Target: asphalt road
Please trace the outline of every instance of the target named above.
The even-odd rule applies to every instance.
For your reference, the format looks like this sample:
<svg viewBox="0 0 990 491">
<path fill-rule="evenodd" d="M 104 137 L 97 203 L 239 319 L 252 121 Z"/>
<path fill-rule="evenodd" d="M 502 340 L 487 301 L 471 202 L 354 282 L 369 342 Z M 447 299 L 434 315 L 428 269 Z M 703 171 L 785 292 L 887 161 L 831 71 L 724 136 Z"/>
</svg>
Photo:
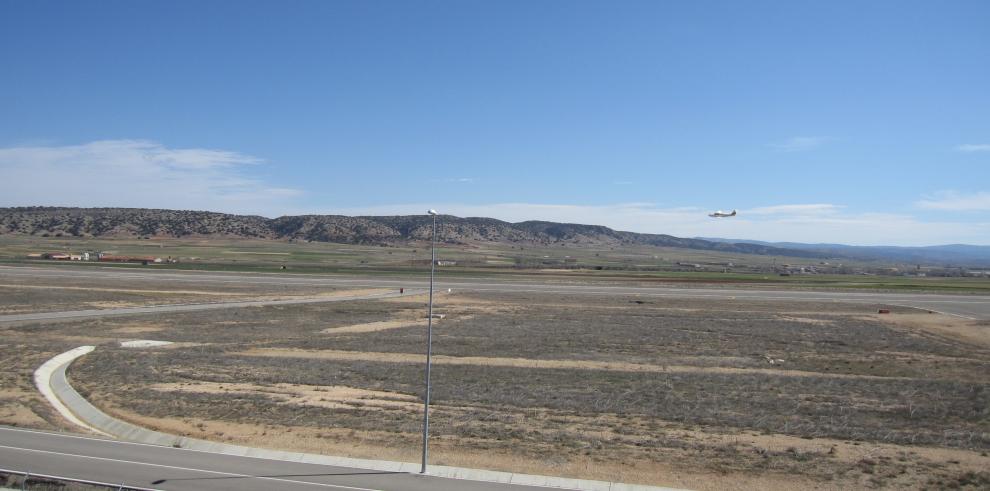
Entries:
<svg viewBox="0 0 990 491">
<path fill-rule="evenodd" d="M 990 320 L 990 296 L 911 293 L 888 293 L 853 291 L 834 291 L 733 288 L 710 288 L 655 286 L 630 286 L 612 282 L 581 283 L 555 282 L 540 279 L 468 278 L 441 278 L 436 282 L 439 290 L 450 288 L 460 291 L 575 294 L 592 295 L 634 295 L 679 298 L 710 298 L 714 300 L 744 299 L 845 302 L 907 306 L 936 311 L 969 319 Z M 427 277 L 412 278 L 359 277 L 352 275 L 315 275 L 185 272 L 143 270 L 139 271 L 94 267 L 0 267 L 0 281 L 16 282 L 19 277 L 144 281 L 160 284 L 164 282 L 183 284 L 210 284 L 220 286 L 225 284 L 288 285 L 343 288 L 425 288 L 428 284 Z M 0 316 L 0 322 L 66 318 L 201 310 L 286 303 L 308 303 L 334 300 L 326 299 L 301 298 L 289 300 L 153 306 L 132 308 L 28 314 Z"/>
<path fill-rule="evenodd" d="M 94 438 L 4 427 L 0 427 L 0 468 L 163 490 L 203 490 L 207 491 L 260 490 L 322 490 L 485 491 L 545 491 L 548 488 L 451 479 L 417 474 L 399 473 L 251 458 Z"/>
</svg>

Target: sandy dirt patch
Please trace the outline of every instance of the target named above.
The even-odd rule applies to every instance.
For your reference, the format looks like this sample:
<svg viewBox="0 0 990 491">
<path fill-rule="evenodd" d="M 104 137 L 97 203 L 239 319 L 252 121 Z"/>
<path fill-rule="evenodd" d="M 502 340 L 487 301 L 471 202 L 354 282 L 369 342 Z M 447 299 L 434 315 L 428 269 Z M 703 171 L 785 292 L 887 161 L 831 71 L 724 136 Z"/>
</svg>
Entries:
<svg viewBox="0 0 990 491">
<path fill-rule="evenodd" d="M 306 299 L 333 298 L 356 297 L 385 294 L 394 292 L 394 289 L 375 288 L 373 289 L 334 290 L 323 292 L 303 294 L 281 295 L 247 295 L 243 296 L 237 300 L 246 302 L 255 301 L 264 301 L 283 300 Z"/>
<path fill-rule="evenodd" d="M 285 296 L 285 298 L 316 297 L 316 298 L 325 297 L 329 297 L 333 298 L 340 297 L 363 296 L 379 294 L 394 293 L 394 289 L 390 288 L 369 288 L 365 289 L 337 290 L 320 293 L 313 295 L 307 295 Z"/>
<path fill-rule="evenodd" d="M 145 306 L 149 303 L 137 301 L 96 301 L 94 302 L 85 302 L 84 305 L 97 309 L 109 309 L 124 308 Z"/>
<path fill-rule="evenodd" d="M 164 392 L 181 392 L 223 394 L 243 394 L 262 395 L 280 403 L 321 407 L 333 409 L 344 409 L 359 406 L 366 409 L 405 409 L 414 411 L 421 407 L 420 398 L 411 395 L 381 391 L 368 390 L 342 386 L 319 386 L 288 384 L 261 385 L 241 383 L 236 384 L 205 382 L 196 382 L 157 384 L 149 388 Z"/>
<path fill-rule="evenodd" d="M 785 315 L 778 315 L 776 318 L 782 321 L 794 322 L 807 324 L 823 326 L 834 325 L 835 321 L 831 320 L 802 317 Z"/>
<path fill-rule="evenodd" d="M 326 334 L 365 333 L 410 327 L 427 327 L 428 323 L 425 315 L 418 319 L 420 312 L 413 312 L 412 315 L 405 315 L 400 318 L 391 320 L 366 323 L 324 329 L 319 332 Z M 458 315 L 456 319 L 463 320 L 468 320 L 474 317 L 473 315 Z M 435 318 L 432 323 L 436 325 L 441 322 L 446 322 L 442 319 Z"/>
<path fill-rule="evenodd" d="M 291 254 L 287 252 L 269 252 L 247 251 L 238 251 L 228 250 L 226 251 L 222 251 L 222 253 L 227 254 L 239 254 L 262 255 L 272 255 L 287 256 Z"/>
<path fill-rule="evenodd" d="M 832 378 L 847 379 L 912 379 L 901 377 L 886 377 L 867 375 L 809 372 L 796 370 L 718 367 L 706 367 L 679 365 L 658 365 L 622 362 L 615 362 L 580 360 L 547 360 L 516 358 L 486 357 L 456 357 L 440 355 L 433 355 L 432 362 L 436 364 L 453 365 L 469 365 L 545 369 L 597 370 L 633 372 L 675 373 L 763 374 L 779 376 Z M 235 353 L 237 355 L 275 357 L 402 363 L 425 363 L 425 355 L 404 353 L 366 352 L 327 350 L 313 350 L 266 348 L 258 348 Z"/>
<path fill-rule="evenodd" d="M 359 297 L 386 293 L 391 290 L 377 289 L 361 289 L 359 290 L 348 290 L 334 291 L 316 294 L 294 295 L 253 295 L 231 294 L 236 295 L 236 299 L 223 300 L 222 302 L 233 302 L 272 301 L 303 299 L 309 299 Z M 136 301 L 98 301 L 84 303 L 95 308 L 104 309 L 134 307 L 148 305 L 148 302 Z"/>
<path fill-rule="evenodd" d="M 174 343 L 169 341 L 151 340 L 132 340 L 130 341 L 121 341 L 119 346 L 126 348 L 145 348 L 160 347 L 167 346 Z"/>
<path fill-rule="evenodd" d="M 218 291 L 175 290 L 155 290 L 133 289 L 108 288 L 90 287 L 61 286 L 43 285 L 18 285 L 0 284 L 0 288 L 28 289 L 57 290 L 72 290 L 92 292 L 107 292 L 164 295 L 198 295 L 221 296 L 237 296 L 244 295 L 238 293 Z"/>
<path fill-rule="evenodd" d="M 117 328 L 110 331 L 111 333 L 120 334 L 136 334 L 158 332 L 165 330 L 166 326 L 155 324 L 149 324 L 147 325 L 139 325 Z"/>
<path fill-rule="evenodd" d="M 478 298 L 471 296 L 458 295 L 456 292 L 449 294 L 445 290 L 439 291 L 434 291 L 434 307 L 443 306 L 470 306 L 474 307 L 481 306 L 491 306 L 506 307 L 506 303 Z M 425 305 L 429 299 L 428 292 L 419 294 L 390 298 L 383 301 L 394 303 L 406 303 L 421 304 Z"/>
<path fill-rule="evenodd" d="M 9 304 L 4 306 L 0 306 L 0 313 L 9 313 L 14 314 L 24 312 L 30 312 L 30 309 L 35 306 L 29 304 Z"/>
<path fill-rule="evenodd" d="M 319 332 L 327 334 L 362 333 L 374 332 L 401 328 L 427 325 L 426 318 L 419 321 L 402 320 L 395 320 L 383 321 L 352 325 L 325 329 Z"/>
</svg>

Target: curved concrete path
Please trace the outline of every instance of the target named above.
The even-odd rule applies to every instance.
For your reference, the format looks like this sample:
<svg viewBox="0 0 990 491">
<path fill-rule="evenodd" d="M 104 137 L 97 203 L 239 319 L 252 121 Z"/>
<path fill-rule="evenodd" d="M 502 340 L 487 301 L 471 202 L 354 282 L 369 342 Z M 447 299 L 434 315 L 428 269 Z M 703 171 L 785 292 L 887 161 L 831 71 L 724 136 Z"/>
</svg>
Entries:
<svg viewBox="0 0 990 491">
<path fill-rule="evenodd" d="M 34 372 L 34 380 L 37 387 L 42 394 L 61 416 L 72 423 L 94 433 L 106 436 L 112 436 L 81 421 L 62 401 L 56 394 L 53 388 L 52 381 L 56 372 L 60 372 L 59 379 L 65 381 L 65 369 L 72 361 L 93 351 L 95 346 L 81 346 L 74 349 L 58 355 L 46 362 Z"/>
<path fill-rule="evenodd" d="M 136 426 L 108 415 L 91 404 L 70 385 L 66 377 L 66 370 L 73 361 L 93 351 L 94 346 L 82 346 L 52 358 L 34 373 L 36 384 L 49 401 L 69 420 L 85 429 L 131 442 L 174 447 L 227 455 L 388 472 L 415 474 L 421 469 L 419 464 L 379 460 L 359 459 L 264 449 L 219 443 L 163 433 Z M 594 491 L 677 491 L 671 488 L 556 477 L 433 465 L 429 467 L 429 476 L 508 484 Z"/>
</svg>

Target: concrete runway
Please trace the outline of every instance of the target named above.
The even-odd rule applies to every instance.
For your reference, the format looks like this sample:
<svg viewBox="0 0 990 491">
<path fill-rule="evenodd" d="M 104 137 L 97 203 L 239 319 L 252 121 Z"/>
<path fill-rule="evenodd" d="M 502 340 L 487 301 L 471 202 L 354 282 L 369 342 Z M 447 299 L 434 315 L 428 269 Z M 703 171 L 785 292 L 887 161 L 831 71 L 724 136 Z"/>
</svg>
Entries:
<svg viewBox="0 0 990 491">
<path fill-rule="evenodd" d="M 122 442 L 82 436 L 0 427 L 0 468 L 140 487 L 167 490 L 204 490 L 208 491 L 261 490 L 330 490 L 487 491 L 547 491 L 544 487 L 503 484 L 490 482 L 460 480 L 398 472 L 377 471 L 244 457 L 150 445 Z"/>
<path fill-rule="evenodd" d="M 632 295 L 679 298 L 709 298 L 714 301 L 732 299 L 739 300 L 814 301 L 863 303 L 913 307 L 975 320 L 990 320 L 990 296 L 923 293 L 886 293 L 855 291 L 830 291 L 782 289 L 719 288 L 711 287 L 629 286 L 616 282 L 595 281 L 591 283 L 541 281 L 537 279 L 473 278 L 445 278 L 441 276 L 437 283 L 438 290 L 450 288 L 458 291 L 574 294 L 579 295 Z M 16 282 L 19 277 L 92 279 L 105 281 L 117 279 L 136 282 L 223 285 L 227 284 L 284 285 L 343 288 L 426 288 L 429 278 L 357 277 L 353 275 L 306 275 L 157 271 L 145 269 L 137 271 L 106 267 L 0 267 L 0 281 Z M 115 309 L 11 315 L 0 316 L 0 322 L 170 312 L 213 309 L 286 303 L 312 303 L 322 301 L 309 297 L 289 300 L 265 301 L 241 301 L 203 304 L 170 305 Z"/>
</svg>

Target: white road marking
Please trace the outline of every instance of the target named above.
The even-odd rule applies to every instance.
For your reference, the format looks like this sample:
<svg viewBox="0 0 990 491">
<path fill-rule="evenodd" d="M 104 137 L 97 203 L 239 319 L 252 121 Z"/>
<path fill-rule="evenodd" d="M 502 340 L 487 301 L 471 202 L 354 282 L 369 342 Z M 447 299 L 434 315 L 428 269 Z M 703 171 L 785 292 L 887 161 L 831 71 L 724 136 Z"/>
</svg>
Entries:
<svg viewBox="0 0 990 491">
<path fill-rule="evenodd" d="M 0 432 L 7 431 L 45 435 L 57 438 L 67 438 L 80 440 L 93 441 L 114 445 L 123 445 L 148 447 L 163 451 L 172 452 L 192 452 L 241 459 L 251 459 L 280 462 L 286 462 L 270 458 L 227 454 L 202 450 L 186 448 L 166 447 L 159 445 L 146 443 L 112 439 L 101 438 L 89 436 L 19 428 L 5 427 L 0 427 Z M 326 465 L 332 467 L 338 467 L 350 469 L 367 470 L 379 470 L 377 469 L 364 469 L 356 467 L 337 466 L 328 464 L 316 464 L 300 462 L 295 463 L 307 465 Z"/>
<path fill-rule="evenodd" d="M 7 431 L 43 435 L 59 438 L 67 438 L 105 443 L 115 445 L 126 445 L 148 447 L 169 452 L 192 452 L 241 459 L 251 459 L 281 462 L 288 462 L 306 465 L 314 465 L 366 471 L 378 471 L 379 469 L 364 468 L 327 464 L 310 463 L 290 461 L 280 461 L 271 458 L 226 454 L 187 448 L 175 448 L 152 444 L 109 439 L 87 436 L 21 428 L 5 427 L 0 426 L 0 433 Z M 467 481 L 492 483 L 517 487 L 522 486 L 577 491 L 577 489 L 559 486 L 536 484 L 513 484 L 495 480 L 479 479 L 462 479 Z M 425 476 L 440 479 L 450 479 L 455 480 L 463 478 L 445 476 L 439 476 L 428 473 Z M 413 474 L 401 471 L 389 471 L 394 474 L 405 474 L 417 477 L 424 476 L 423 474 Z M 686 491 L 684 490 L 675 490 L 671 491 Z"/>
<path fill-rule="evenodd" d="M 344 489 L 356 491 L 381 491 L 380 489 L 318 483 L 279 478 L 262 476 L 253 476 L 251 475 L 185 467 L 109 458 L 88 456 L 83 455 L 26 448 L 2 445 L 0 445 L 0 448 L 53 455 L 103 461 L 126 464 L 131 464 L 178 470 L 198 472 L 228 476 L 263 480 L 328 488 L 339 489 Z"/>
</svg>

